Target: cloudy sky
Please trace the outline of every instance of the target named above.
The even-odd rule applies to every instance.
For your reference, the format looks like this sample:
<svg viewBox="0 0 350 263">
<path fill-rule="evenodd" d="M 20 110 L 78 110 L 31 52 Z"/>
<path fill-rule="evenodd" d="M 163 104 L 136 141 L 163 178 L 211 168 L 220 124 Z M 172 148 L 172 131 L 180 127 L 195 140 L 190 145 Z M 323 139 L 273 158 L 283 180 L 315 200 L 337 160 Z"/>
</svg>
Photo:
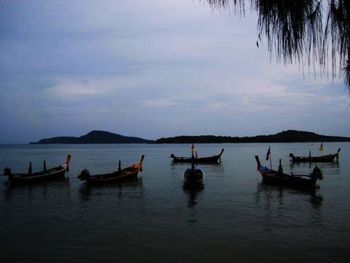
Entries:
<svg viewBox="0 0 350 263">
<path fill-rule="evenodd" d="M 248 11 L 243 19 L 230 10 L 212 10 L 205 1 L 193 0 L 148 0 L 110 1 L 0 0 L 0 119 L 0 143 L 25 143 L 43 138 L 64 135 L 79 136 L 96 129 L 151 139 L 181 135 L 191 135 L 208 134 L 234 136 L 269 134 L 289 129 L 305 130 L 330 135 L 349 136 L 350 126 L 349 92 L 341 80 L 331 81 L 325 77 L 314 76 L 313 72 L 298 65 L 288 66 L 276 63 L 270 56 L 264 43 L 258 49 L 255 43 L 257 38 L 256 14 Z"/>
</svg>

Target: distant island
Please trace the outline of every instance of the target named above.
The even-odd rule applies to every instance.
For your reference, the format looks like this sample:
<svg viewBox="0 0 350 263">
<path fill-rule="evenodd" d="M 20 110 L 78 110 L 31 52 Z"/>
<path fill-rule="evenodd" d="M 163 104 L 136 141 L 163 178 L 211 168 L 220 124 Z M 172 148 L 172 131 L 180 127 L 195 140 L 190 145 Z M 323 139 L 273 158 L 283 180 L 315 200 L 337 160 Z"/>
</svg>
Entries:
<svg viewBox="0 0 350 263">
<path fill-rule="evenodd" d="M 32 142 L 29 144 L 105 144 L 109 143 L 113 144 L 122 143 L 152 143 L 155 141 L 140 138 L 136 137 L 129 137 L 104 131 L 99 131 L 95 130 L 90 132 L 87 134 L 79 137 L 75 137 L 65 136 L 57 137 L 42 139 L 37 142 Z"/>
<path fill-rule="evenodd" d="M 219 136 L 208 135 L 190 136 L 181 136 L 157 139 L 156 141 L 135 137 L 130 137 L 103 131 L 92 131 L 85 135 L 78 137 L 65 136 L 42 139 L 37 142 L 32 142 L 29 144 L 104 144 L 111 143 L 109 144 L 128 143 L 155 143 L 159 144 L 172 143 L 182 144 L 201 143 L 260 143 L 305 142 L 350 142 L 350 137 L 331 136 L 321 135 L 312 132 L 292 130 L 287 130 L 271 135 L 261 135 L 249 137 L 241 137 Z"/>
<path fill-rule="evenodd" d="M 266 143 L 299 142 L 331 142 L 350 141 L 350 137 L 329 136 L 321 135 L 311 132 L 292 130 L 288 130 L 272 135 L 261 135 L 250 137 L 241 137 L 219 136 L 208 135 L 194 136 L 181 136 L 166 138 L 161 138 L 156 140 L 155 143 L 184 143 L 188 144 L 193 143 Z"/>
</svg>

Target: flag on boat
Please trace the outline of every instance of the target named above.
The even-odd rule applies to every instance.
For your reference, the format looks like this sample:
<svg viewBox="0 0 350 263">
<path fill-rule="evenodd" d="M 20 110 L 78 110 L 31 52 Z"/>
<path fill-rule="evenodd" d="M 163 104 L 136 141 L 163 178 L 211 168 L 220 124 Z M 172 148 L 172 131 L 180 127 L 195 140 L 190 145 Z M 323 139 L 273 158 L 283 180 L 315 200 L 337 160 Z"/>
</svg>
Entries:
<svg viewBox="0 0 350 263">
<path fill-rule="evenodd" d="M 321 143 L 319 150 L 319 151 L 323 152 L 323 143 Z"/>
<path fill-rule="evenodd" d="M 271 156 L 270 145 L 266 154 L 266 160 L 269 160 Z"/>
</svg>

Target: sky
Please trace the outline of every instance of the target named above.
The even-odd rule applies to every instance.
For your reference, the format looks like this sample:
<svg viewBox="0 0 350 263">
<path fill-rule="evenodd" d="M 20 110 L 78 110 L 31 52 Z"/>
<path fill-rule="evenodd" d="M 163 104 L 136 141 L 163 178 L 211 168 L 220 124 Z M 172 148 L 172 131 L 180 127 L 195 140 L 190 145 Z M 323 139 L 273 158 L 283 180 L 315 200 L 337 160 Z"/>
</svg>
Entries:
<svg viewBox="0 0 350 263">
<path fill-rule="evenodd" d="M 253 136 L 263 134 L 271 134 L 290 129 L 310 131 L 326 135 L 350 136 L 349 116 L 350 110 L 349 91 L 341 79 L 332 81 L 305 66 L 276 63 L 274 57 L 269 54 L 264 40 L 257 48 L 257 18 L 255 12 L 247 10 L 244 17 L 229 9 L 213 9 L 205 1 L 193 0 L 99 0 L 78 0 L 74 1 L 62 0 L 0 0 L 0 143 L 24 143 L 54 136 L 81 136 L 92 130 L 103 130 L 124 135 L 153 139 L 183 135 Z"/>
</svg>

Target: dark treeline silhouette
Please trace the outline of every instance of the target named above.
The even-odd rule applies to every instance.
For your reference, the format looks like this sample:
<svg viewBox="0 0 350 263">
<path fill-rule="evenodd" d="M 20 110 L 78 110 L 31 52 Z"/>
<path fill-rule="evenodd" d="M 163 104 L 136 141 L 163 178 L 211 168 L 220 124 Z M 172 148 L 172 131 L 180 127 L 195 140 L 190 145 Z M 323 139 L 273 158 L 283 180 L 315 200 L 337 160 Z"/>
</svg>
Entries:
<svg viewBox="0 0 350 263">
<path fill-rule="evenodd" d="M 268 143 L 291 142 L 331 142 L 350 141 L 350 137 L 329 136 L 321 135 L 311 132 L 291 130 L 287 130 L 273 135 L 261 135 L 249 137 L 241 137 L 219 136 L 208 135 L 196 136 L 180 136 L 168 138 L 163 138 L 156 140 L 156 143 L 184 143 L 188 144 L 195 143 Z"/>
<path fill-rule="evenodd" d="M 209 135 L 191 136 L 181 136 L 166 138 L 161 138 L 154 141 L 136 137 L 129 137 L 105 131 L 95 131 L 90 132 L 87 134 L 79 137 L 65 136 L 42 139 L 37 142 L 31 142 L 31 144 L 94 144 L 113 143 L 111 144 L 120 143 L 197 143 L 249 143 L 272 142 L 331 142 L 350 141 L 350 137 L 329 136 L 321 135 L 312 132 L 291 130 L 285 131 L 272 135 L 261 135 L 250 137 L 242 137 L 220 136 Z"/>
<path fill-rule="evenodd" d="M 310 66 L 320 65 L 322 72 L 328 71 L 328 60 L 330 59 L 332 78 L 335 78 L 338 71 L 337 66 L 346 84 L 350 88 L 350 0 L 295 0 L 291 1 L 283 0 L 206 0 L 213 7 L 227 8 L 234 7 L 244 14 L 247 6 L 257 11 L 258 15 L 258 28 L 257 47 L 261 43 L 262 37 L 266 37 L 270 53 L 275 53 L 278 61 L 282 61 L 286 63 L 301 62 L 306 62 Z"/>
</svg>

